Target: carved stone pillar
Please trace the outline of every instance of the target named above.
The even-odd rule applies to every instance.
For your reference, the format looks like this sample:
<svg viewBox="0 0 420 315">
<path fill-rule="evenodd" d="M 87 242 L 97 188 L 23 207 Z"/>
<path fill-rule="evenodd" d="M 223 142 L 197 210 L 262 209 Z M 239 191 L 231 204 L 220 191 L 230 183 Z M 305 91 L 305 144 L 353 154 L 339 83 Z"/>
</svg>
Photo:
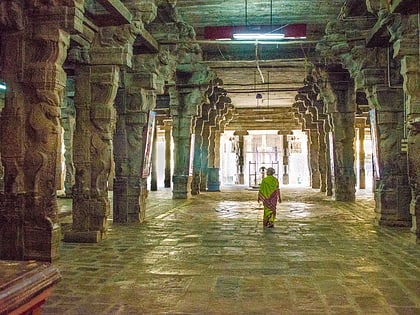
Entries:
<svg viewBox="0 0 420 315">
<path fill-rule="evenodd" d="M 122 223 L 133 222 L 142 222 L 144 218 L 141 205 L 144 204 L 142 196 L 142 191 L 146 190 L 147 181 L 142 176 L 142 169 L 144 157 L 144 129 L 147 123 L 148 116 L 147 107 L 147 91 L 140 86 L 136 74 L 130 73 L 125 73 L 124 78 L 125 88 L 118 91 L 116 102 L 116 107 L 118 112 L 118 116 L 114 141 L 115 171 L 113 208 L 114 212 L 113 217 L 114 222 Z"/>
<path fill-rule="evenodd" d="M 156 68 L 156 55 L 138 55 L 133 58 L 134 68 L 125 72 L 121 81 L 123 86 L 118 92 L 116 101 L 118 116 L 114 143 L 115 163 L 114 198 L 113 202 L 114 222 L 122 223 L 133 222 L 144 222 L 146 210 L 147 188 L 148 166 L 144 165 L 147 157 L 145 157 L 147 146 L 151 144 L 145 142 L 151 140 L 146 137 L 148 127 L 153 128 L 152 120 L 148 126 L 148 119 L 154 120 L 151 110 L 155 108 L 156 104 L 155 92 L 159 90 L 157 76 L 151 69 Z M 152 148 L 152 157 L 154 153 Z"/>
<path fill-rule="evenodd" d="M 326 192 L 327 190 L 327 163 L 326 159 L 327 149 L 327 144 L 325 141 L 326 137 L 324 124 L 327 122 L 325 120 L 321 120 L 317 125 L 319 150 L 318 158 L 318 162 L 320 177 L 320 192 Z"/>
<path fill-rule="evenodd" d="M 401 72 L 404 78 L 404 89 L 407 95 L 406 107 L 408 136 L 407 138 L 408 152 L 408 168 L 409 182 L 411 189 L 411 196 L 410 211 L 412 218 L 412 231 L 416 236 L 417 243 L 420 243 L 420 84 L 419 55 L 409 55 L 404 57 L 403 58 L 401 64 Z"/>
<path fill-rule="evenodd" d="M 365 136 L 365 124 L 364 122 L 360 124 L 359 125 L 357 136 L 359 145 L 359 151 L 358 158 L 359 162 L 358 166 L 359 178 L 359 189 L 365 189 L 366 187 L 365 166 L 365 151 L 364 147 L 365 143 L 364 144 Z"/>
<path fill-rule="evenodd" d="M 282 184 L 284 185 L 288 185 L 289 183 L 289 156 L 290 156 L 288 139 L 287 138 L 287 134 L 283 134 L 282 136 L 283 154 L 283 171 Z"/>
<path fill-rule="evenodd" d="M 63 91 L 66 84 L 66 75 L 62 67 L 67 54 L 70 39 L 69 32 L 74 31 L 73 24 L 76 20 L 73 14 L 83 8 L 68 0 L 68 7 L 51 4 L 47 7 L 37 2 L 27 2 L 25 9 L 17 2 L 5 4 L 3 13 L 13 18 L 1 19 L 1 47 L 2 77 L 7 85 L 5 104 L 1 117 L 1 143 L 2 161 L 4 168 L 4 191 L 0 195 L 0 259 L 24 260 L 31 259 L 45 261 L 51 261 L 58 257 L 58 247 L 61 237 L 56 196 L 57 155 L 60 151 L 59 142 L 59 120 Z"/>
<path fill-rule="evenodd" d="M 166 188 L 170 188 L 171 186 L 171 157 L 172 149 L 171 151 L 172 127 L 172 122 L 170 121 L 165 121 L 164 123 L 165 137 L 165 170 L 164 187 Z"/>
<path fill-rule="evenodd" d="M 158 189 L 157 176 L 157 162 L 158 158 L 157 153 L 157 132 L 158 132 L 157 128 L 157 124 L 155 124 L 155 127 L 153 140 L 152 144 L 153 148 L 152 149 L 152 161 L 151 180 L 151 191 L 157 191 Z"/>
<path fill-rule="evenodd" d="M 410 224 L 409 206 L 410 200 L 410 190 L 408 185 L 407 168 L 407 160 L 406 153 L 401 151 L 401 142 L 404 136 L 404 129 L 403 94 L 401 89 L 393 89 L 386 87 L 375 86 L 371 92 L 367 92 L 367 99 L 374 109 L 371 113 L 371 119 L 372 135 L 377 141 L 376 161 L 375 165 L 376 169 L 375 188 L 375 199 L 376 203 L 375 210 L 379 224 L 395 226 L 406 226 Z"/>
<path fill-rule="evenodd" d="M 214 158 L 213 163 L 210 168 L 209 166 L 208 183 L 208 191 L 210 191 L 215 192 L 220 191 L 220 183 L 219 174 L 220 168 L 219 170 L 220 164 L 220 139 L 221 135 L 219 130 L 215 128 L 214 133 Z"/>
<path fill-rule="evenodd" d="M 209 154 L 210 130 L 208 122 L 205 122 L 202 133 L 202 142 L 201 151 L 202 149 L 201 158 L 201 169 L 200 190 L 203 191 L 207 191 L 208 187 L 208 181 L 209 159 Z"/>
<path fill-rule="evenodd" d="M 207 189 L 210 191 L 217 191 L 219 186 L 218 179 L 218 174 L 219 170 L 215 168 L 214 169 L 215 157 L 216 133 L 216 126 L 217 110 L 214 106 L 209 114 L 209 136 L 208 159 L 208 165 L 207 169 L 208 173 L 207 180 Z"/>
<path fill-rule="evenodd" d="M 311 128 L 307 130 L 308 138 L 308 163 L 310 167 L 311 183 L 311 187 L 315 189 L 320 188 L 320 184 L 319 159 L 319 136 L 317 128 Z"/>
<path fill-rule="evenodd" d="M 63 102 L 64 105 L 61 109 L 61 124 L 64 130 L 64 153 L 65 171 L 64 188 L 64 192 L 66 197 L 71 198 L 73 186 L 75 182 L 75 171 L 73 159 L 73 138 L 75 127 L 75 115 L 76 115 L 73 98 L 68 96 L 67 95 L 65 103 Z M 69 80 L 67 80 L 67 84 L 69 84 Z M 71 92 L 73 95 L 74 91 Z"/>
<path fill-rule="evenodd" d="M 191 151 L 192 132 L 195 126 L 195 115 L 197 115 L 198 109 L 202 102 L 202 92 L 197 88 L 188 89 L 186 88 L 179 91 L 175 90 L 175 88 L 171 88 L 170 91 L 171 100 L 170 109 L 173 120 L 174 159 L 173 188 L 173 199 L 186 199 L 190 197 L 191 193 L 192 170 Z"/>
<path fill-rule="evenodd" d="M 344 84 L 341 82 L 349 82 L 351 78 L 344 72 L 342 73 L 329 74 L 329 80 L 330 82 L 324 92 L 324 98 L 326 102 L 326 111 L 329 115 L 332 128 L 332 142 L 333 148 L 330 147 L 333 153 L 333 196 L 336 201 L 355 201 L 355 187 L 356 181 L 354 169 L 354 156 L 355 120 L 355 109 L 356 105 L 355 98 L 354 86 L 348 83 Z"/>
<path fill-rule="evenodd" d="M 325 137 L 324 141 L 326 145 L 325 155 L 326 167 L 326 190 L 325 192 L 326 196 L 332 196 L 333 194 L 333 155 L 332 151 L 333 149 L 332 144 L 330 140 L 331 135 L 332 135 L 332 130 L 330 122 L 330 118 L 328 115 L 324 123 L 324 133 Z"/>
<path fill-rule="evenodd" d="M 199 194 L 201 189 L 201 185 L 202 163 L 202 155 L 203 139 L 203 135 L 204 121 L 202 117 L 197 119 L 195 127 L 194 146 L 194 152 L 193 171 L 193 175 L 191 189 L 192 194 L 195 195 Z"/>
<path fill-rule="evenodd" d="M 223 119 L 225 114 L 228 110 L 228 105 L 231 101 L 230 98 L 226 97 L 226 93 L 223 89 L 217 88 L 217 93 L 220 93 L 218 100 L 216 104 L 217 114 L 215 119 L 214 138 L 214 157 L 213 164 L 209 166 L 208 187 L 208 191 L 220 191 L 220 179 L 219 175 L 220 171 L 220 142 L 221 134 L 224 129 Z"/>
<path fill-rule="evenodd" d="M 108 178 L 111 170 L 113 158 L 112 153 L 112 137 L 115 125 L 116 115 L 113 104 L 117 90 L 120 70 L 118 66 L 97 65 L 99 66 L 79 66 L 76 70 L 76 82 L 75 105 L 77 113 L 76 118 L 76 128 L 74 136 L 74 149 L 73 153 L 76 172 L 75 185 L 73 191 L 73 219 L 72 230 L 65 234 L 64 240 L 70 242 L 98 242 L 106 236 L 107 230 L 107 220 L 110 213 L 110 202 L 108 198 Z"/>
<path fill-rule="evenodd" d="M 238 130 L 234 132 L 234 136 L 238 136 L 238 143 L 236 155 L 236 164 L 237 170 L 236 179 L 236 183 L 241 185 L 244 184 L 244 175 L 243 171 L 244 163 L 244 136 L 249 134 L 248 133 L 247 131 L 242 131 Z"/>
</svg>

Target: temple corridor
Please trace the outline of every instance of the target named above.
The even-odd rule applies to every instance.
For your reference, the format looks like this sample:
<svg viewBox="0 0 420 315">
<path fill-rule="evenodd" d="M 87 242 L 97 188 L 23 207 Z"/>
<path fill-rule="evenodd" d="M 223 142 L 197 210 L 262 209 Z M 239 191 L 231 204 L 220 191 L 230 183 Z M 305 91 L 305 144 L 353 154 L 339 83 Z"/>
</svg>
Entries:
<svg viewBox="0 0 420 315">
<path fill-rule="evenodd" d="M 338 202 L 315 189 L 290 186 L 282 187 L 283 203 L 279 205 L 275 229 L 262 229 L 262 207 L 256 201 L 257 191 L 247 190 L 245 186 L 222 186 L 222 192 L 205 192 L 186 200 L 173 200 L 169 188 L 149 193 L 145 224 L 117 225 L 110 220 L 108 238 L 99 243 L 81 244 L 60 242 L 60 257 L 55 264 L 59 269 L 63 279 L 54 287 L 52 295 L 43 307 L 43 314 L 382 314 L 420 314 L 420 248 L 408 228 L 394 228 L 375 225 L 374 198 L 368 189 L 357 191 L 355 202 Z M 69 199 L 59 199 L 63 226 L 72 218 L 64 215 L 69 207 Z"/>
</svg>

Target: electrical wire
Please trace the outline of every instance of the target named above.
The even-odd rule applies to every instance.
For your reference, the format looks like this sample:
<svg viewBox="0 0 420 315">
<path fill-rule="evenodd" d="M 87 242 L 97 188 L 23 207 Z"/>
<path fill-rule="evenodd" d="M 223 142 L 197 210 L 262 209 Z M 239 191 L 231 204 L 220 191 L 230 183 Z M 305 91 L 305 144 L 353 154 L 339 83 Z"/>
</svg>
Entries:
<svg viewBox="0 0 420 315">
<path fill-rule="evenodd" d="M 264 77 L 262 72 L 260 68 L 259 62 L 258 51 L 258 41 L 256 41 L 255 46 L 255 56 L 257 69 L 260 75 L 262 82 L 263 83 L 265 83 Z"/>
</svg>

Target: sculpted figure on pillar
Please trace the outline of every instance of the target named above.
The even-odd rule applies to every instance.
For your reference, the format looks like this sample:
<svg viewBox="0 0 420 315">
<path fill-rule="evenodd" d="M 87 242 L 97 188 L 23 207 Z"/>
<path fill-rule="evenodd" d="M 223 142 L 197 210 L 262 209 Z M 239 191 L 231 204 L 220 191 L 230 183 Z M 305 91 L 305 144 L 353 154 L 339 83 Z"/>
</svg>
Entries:
<svg viewBox="0 0 420 315">
<path fill-rule="evenodd" d="M 22 8 L 20 3 L 14 0 L 3 0 L 0 4 L 0 30 L 16 30 L 20 31 L 24 29 L 23 13 Z"/>
<path fill-rule="evenodd" d="M 92 104 L 91 111 L 91 147 L 90 151 L 92 164 L 91 165 L 91 197 L 100 197 L 107 198 L 108 190 L 108 178 L 111 171 L 112 161 L 112 134 L 114 129 L 115 119 L 115 110 L 111 104 L 97 103 L 99 104 Z M 100 89 L 101 93 L 104 90 Z"/>
<path fill-rule="evenodd" d="M 45 192 L 51 195 L 55 195 L 55 161 L 58 147 L 59 123 L 60 109 L 58 106 L 58 96 L 51 92 L 45 91 L 38 94 L 40 102 L 33 105 L 29 113 L 28 122 L 29 131 L 28 134 L 29 146 L 25 156 L 25 165 L 30 166 L 25 177 L 25 185 L 27 190 L 34 193 L 40 193 Z"/>
<path fill-rule="evenodd" d="M 73 98 L 67 97 L 63 103 L 61 109 L 61 124 L 64 130 L 64 142 L 65 174 L 64 186 L 65 192 L 65 197 L 72 197 L 72 190 L 74 183 L 75 173 L 73 157 L 73 139 L 75 127 L 75 119 L 76 111 L 74 105 Z M 69 80 L 66 82 L 69 84 Z"/>
<path fill-rule="evenodd" d="M 0 5 L 0 25 L 2 40 L 2 53 L 4 57 L 2 69 L 2 78 L 7 82 L 6 100 L 2 115 L 1 129 L 2 137 L 2 157 L 5 167 L 5 190 L 1 197 L 0 222 L 0 234 L 11 236 L 15 240 L 9 243 L 8 236 L 0 247 L 0 258 L 19 259 L 34 259 L 50 261 L 58 257 L 58 244 L 61 238 L 56 197 L 57 156 L 60 150 L 59 141 L 59 123 L 60 109 L 66 78 L 62 65 L 66 57 L 70 38 L 68 31 L 73 31 L 71 22 L 76 20 L 74 11 L 69 12 L 65 6 L 76 6 L 75 1 L 56 1 L 46 4 L 36 1 L 25 3 L 25 13 L 20 6 L 21 2 L 4 0 Z M 70 24 L 64 27 L 63 20 Z M 5 221 L 8 226 L 2 226 Z"/>
</svg>

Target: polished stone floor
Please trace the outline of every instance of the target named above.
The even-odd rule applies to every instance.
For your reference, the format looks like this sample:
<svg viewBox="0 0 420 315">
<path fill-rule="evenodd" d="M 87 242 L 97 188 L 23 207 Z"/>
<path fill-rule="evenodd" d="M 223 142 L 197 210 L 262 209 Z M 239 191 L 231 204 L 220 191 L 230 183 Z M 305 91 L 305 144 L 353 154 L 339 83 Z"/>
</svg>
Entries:
<svg viewBox="0 0 420 315">
<path fill-rule="evenodd" d="M 420 314 L 420 245 L 416 244 L 408 228 L 379 227 L 374 224 L 373 199 L 371 194 L 358 192 L 356 203 L 336 202 L 313 189 L 294 187 L 282 188 L 283 202 L 279 207 L 275 229 L 262 229 L 262 208 L 256 201 L 256 191 L 249 191 L 242 187 L 224 187 L 221 193 L 203 193 L 188 200 L 172 201 L 169 189 L 150 193 L 145 224 L 110 225 L 108 238 L 97 244 L 77 244 L 61 243 L 61 258 L 55 262 L 64 278 L 55 287 L 52 295 L 43 308 L 43 314 L 382 314 Z M 68 201 L 60 200 L 63 210 L 68 206 Z"/>
</svg>

